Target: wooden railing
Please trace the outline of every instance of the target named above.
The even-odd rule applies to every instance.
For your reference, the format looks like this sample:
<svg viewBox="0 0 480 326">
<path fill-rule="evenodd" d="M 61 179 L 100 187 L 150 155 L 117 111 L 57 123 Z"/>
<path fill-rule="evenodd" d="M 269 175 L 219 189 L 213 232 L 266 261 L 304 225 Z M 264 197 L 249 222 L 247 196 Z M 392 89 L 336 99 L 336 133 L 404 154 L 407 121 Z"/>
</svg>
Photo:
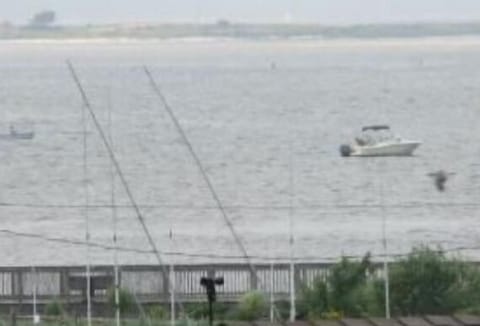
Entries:
<svg viewBox="0 0 480 326">
<path fill-rule="evenodd" d="M 144 302 L 164 302 L 169 300 L 171 287 L 173 284 L 177 300 L 185 302 L 193 302 L 204 299 L 204 290 L 200 285 L 200 277 L 205 276 L 223 276 L 225 284 L 217 289 L 219 300 L 236 301 L 242 294 L 256 289 L 268 293 L 272 293 L 277 301 L 287 297 L 289 289 L 289 264 L 259 264 L 254 266 L 255 274 L 247 264 L 209 264 L 207 265 L 175 265 L 172 273 L 169 266 L 163 267 L 156 265 L 147 266 L 120 266 L 120 281 L 121 287 L 127 289 Z M 56 267 L 0 267 L 0 303 L 28 302 L 32 300 L 35 287 L 38 302 L 49 300 L 53 298 L 59 298 L 68 302 L 85 298 L 86 288 L 85 266 L 58 266 Z M 104 300 L 108 289 L 113 286 L 114 272 L 113 266 L 93 266 L 92 271 L 92 293 L 95 300 Z M 329 265 L 322 263 L 300 263 L 295 265 L 294 279 L 297 287 L 310 284 L 317 277 L 325 277 L 328 273 Z"/>
</svg>

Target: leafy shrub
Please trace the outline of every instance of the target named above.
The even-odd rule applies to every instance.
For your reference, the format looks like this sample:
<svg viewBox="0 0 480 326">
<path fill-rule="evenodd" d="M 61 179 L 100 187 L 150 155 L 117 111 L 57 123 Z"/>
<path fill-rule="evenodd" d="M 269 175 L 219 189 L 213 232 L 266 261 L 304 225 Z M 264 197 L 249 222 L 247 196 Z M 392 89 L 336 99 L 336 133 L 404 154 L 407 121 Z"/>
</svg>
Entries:
<svg viewBox="0 0 480 326">
<path fill-rule="evenodd" d="M 191 304 L 186 307 L 188 317 L 189 316 L 195 319 L 204 319 L 208 318 L 209 310 L 208 303 L 204 303 Z M 220 302 L 215 302 L 213 305 L 214 318 L 217 320 L 226 318 L 230 314 L 228 305 Z"/>
<path fill-rule="evenodd" d="M 265 315 L 266 309 L 266 304 L 263 296 L 260 292 L 254 291 L 245 294 L 241 299 L 238 306 L 238 318 L 242 320 L 251 321 L 257 320 Z"/>
<path fill-rule="evenodd" d="M 322 319 L 329 320 L 340 320 L 343 318 L 343 314 L 337 311 L 327 311 L 329 312 L 324 312 L 321 316 Z"/>
<path fill-rule="evenodd" d="M 321 318 L 323 314 L 329 310 L 328 301 L 328 296 L 327 283 L 321 278 L 317 277 L 314 281 L 311 287 L 303 287 L 301 290 L 300 299 L 297 305 L 297 310 L 300 316 L 301 317 L 306 319 L 313 320 Z"/>
<path fill-rule="evenodd" d="M 327 278 L 317 278 L 311 287 L 306 287 L 301 290 L 299 310 L 301 314 L 311 320 L 319 318 L 332 319 L 337 319 L 344 315 L 353 316 L 363 316 L 372 314 L 372 311 L 379 310 L 374 286 L 367 278 L 368 275 L 372 268 L 369 253 L 359 262 L 353 262 L 345 258 L 331 268 L 330 273 Z"/>
<path fill-rule="evenodd" d="M 121 313 L 128 313 L 133 311 L 135 306 L 135 300 L 132 294 L 126 289 L 120 288 L 119 291 L 119 308 Z M 114 311 L 116 306 L 115 301 L 115 288 L 110 288 L 107 292 L 107 296 L 109 304 Z"/>
<path fill-rule="evenodd" d="M 390 286 L 392 310 L 399 314 L 449 314 L 454 312 L 478 301 L 478 294 L 473 301 L 472 294 L 466 297 L 472 286 L 472 281 L 478 280 L 478 271 L 473 272 L 458 260 L 446 258 L 444 254 L 439 251 L 434 251 L 426 247 L 414 248 L 409 255 L 392 266 L 390 276 Z"/>
<path fill-rule="evenodd" d="M 408 256 L 390 264 L 390 302 L 392 314 L 399 315 L 447 314 L 462 313 L 480 313 L 480 272 L 477 266 L 447 257 L 439 250 L 433 250 L 426 247 L 413 248 Z M 337 264 L 332 267 L 328 276 L 316 279 L 312 285 L 301 290 L 298 308 L 301 317 L 311 319 L 323 318 L 328 319 L 336 319 L 345 315 L 350 317 L 383 316 L 385 309 L 385 291 L 383 278 L 372 275 L 370 257 L 367 253 L 361 262 L 353 262 L 344 258 Z"/>
<path fill-rule="evenodd" d="M 150 307 L 149 307 L 147 311 L 147 316 L 148 314 L 149 318 L 156 320 L 164 320 L 169 318 L 169 314 L 166 308 L 160 305 L 155 305 Z"/>
<path fill-rule="evenodd" d="M 361 297 L 365 295 L 363 287 L 366 285 L 367 276 L 367 272 L 371 269 L 370 254 L 366 254 L 361 262 L 352 262 L 346 258 L 342 258 L 341 262 L 337 264 L 332 268 L 331 273 L 328 278 L 328 282 L 329 286 L 328 290 L 328 302 L 330 310 L 342 312 L 350 316 L 358 316 L 363 314 L 365 310 Z"/>
<path fill-rule="evenodd" d="M 62 304 L 59 300 L 55 299 L 54 300 L 48 303 L 45 307 L 45 314 L 48 316 L 62 316 L 64 313 L 64 309 Z"/>
<path fill-rule="evenodd" d="M 281 300 L 283 301 L 276 301 L 275 303 L 275 307 L 276 311 L 275 312 L 276 316 L 280 317 L 281 320 L 288 320 L 290 315 L 290 302 L 285 300 Z M 299 315 L 298 312 L 298 306 L 297 309 L 297 316 Z M 269 310 L 269 307 L 266 308 Z"/>
</svg>

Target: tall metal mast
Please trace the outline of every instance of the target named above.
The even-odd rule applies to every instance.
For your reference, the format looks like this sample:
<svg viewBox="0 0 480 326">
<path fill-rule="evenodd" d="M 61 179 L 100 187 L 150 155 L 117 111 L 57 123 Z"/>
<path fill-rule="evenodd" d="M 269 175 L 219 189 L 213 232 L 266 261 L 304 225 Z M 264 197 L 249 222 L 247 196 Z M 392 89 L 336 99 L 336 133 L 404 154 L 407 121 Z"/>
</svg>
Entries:
<svg viewBox="0 0 480 326">
<path fill-rule="evenodd" d="M 294 250 L 293 211 L 294 188 L 293 171 L 292 145 L 290 142 L 289 147 L 289 209 L 288 213 L 289 217 L 289 238 L 290 260 L 290 298 L 290 313 L 289 318 L 291 322 L 295 321 L 296 314 L 295 293 L 295 273 L 294 254 Z"/>
<path fill-rule="evenodd" d="M 89 209 L 89 201 L 88 178 L 88 153 L 87 155 L 88 149 L 87 135 L 88 131 L 88 124 L 85 106 L 82 106 L 82 114 L 83 136 L 83 178 L 84 194 L 85 204 L 84 211 L 85 229 L 86 251 L 86 279 L 87 321 L 87 325 L 91 326 L 91 276 L 90 253 L 90 242 Z"/>
<path fill-rule="evenodd" d="M 109 159 L 110 174 L 111 180 L 111 207 L 113 230 L 114 259 L 114 293 L 115 315 L 116 326 L 120 326 L 121 322 L 120 317 L 120 297 L 119 293 L 120 289 L 120 285 L 118 259 L 118 236 L 117 227 L 118 223 L 117 216 L 115 192 L 115 173 L 113 163 Z M 110 145 L 114 150 L 113 136 L 112 125 L 112 113 L 111 94 L 109 89 L 108 98 L 108 133 Z"/>
</svg>

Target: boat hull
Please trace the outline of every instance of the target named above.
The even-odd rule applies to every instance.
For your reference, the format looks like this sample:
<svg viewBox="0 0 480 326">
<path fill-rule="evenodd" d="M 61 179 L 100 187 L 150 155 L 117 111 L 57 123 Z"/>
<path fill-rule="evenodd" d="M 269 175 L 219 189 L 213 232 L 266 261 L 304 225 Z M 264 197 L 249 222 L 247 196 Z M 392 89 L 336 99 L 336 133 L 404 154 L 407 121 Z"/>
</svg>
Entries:
<svg viewBox="0 0 480 326">
<path fill-rule="evenodd" d="M 0 134 L 0 140 L 30 140 L 34 138 L 35 134 L 32 132 L 27 132 L 29 133 L 25 133 L 7 134 Z"/>
<path fill-rule="evenodd" d="M 374 156 L 411 156 L 415 150 L 421 143 L 413 141 L 396 143 L 383 144 L 379 144 L 371 146 L 352 146 L 352 151 L 350 156 L 365 156 L 369 157 Z"/>
</svg>

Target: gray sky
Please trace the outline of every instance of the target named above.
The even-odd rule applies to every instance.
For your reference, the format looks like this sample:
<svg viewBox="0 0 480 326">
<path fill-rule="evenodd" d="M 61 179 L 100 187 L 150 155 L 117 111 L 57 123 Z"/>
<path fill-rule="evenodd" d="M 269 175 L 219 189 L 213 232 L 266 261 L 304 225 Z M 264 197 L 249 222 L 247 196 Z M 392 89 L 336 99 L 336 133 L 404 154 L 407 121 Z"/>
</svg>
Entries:
<svg viewBox="0 0 480 326">
<path fill-rule="evenodd" d="M 25 23 L 35 12 L 46 9 L 51 9 L 57 11 L 59 23 L 68 24 L 73 23 L 132 22 L 174 22 L 183 21 L 204 22 L 213 21 L 222 18 L 234 21 L 255 22 L 311 22 L 327 24 L 337 24 L 389 22 L 436 21 L 463 21 L 480 20 L 480 0 L 0 0 L 0 20 L 7 20 L 17 23 Z"/>
</svg>

